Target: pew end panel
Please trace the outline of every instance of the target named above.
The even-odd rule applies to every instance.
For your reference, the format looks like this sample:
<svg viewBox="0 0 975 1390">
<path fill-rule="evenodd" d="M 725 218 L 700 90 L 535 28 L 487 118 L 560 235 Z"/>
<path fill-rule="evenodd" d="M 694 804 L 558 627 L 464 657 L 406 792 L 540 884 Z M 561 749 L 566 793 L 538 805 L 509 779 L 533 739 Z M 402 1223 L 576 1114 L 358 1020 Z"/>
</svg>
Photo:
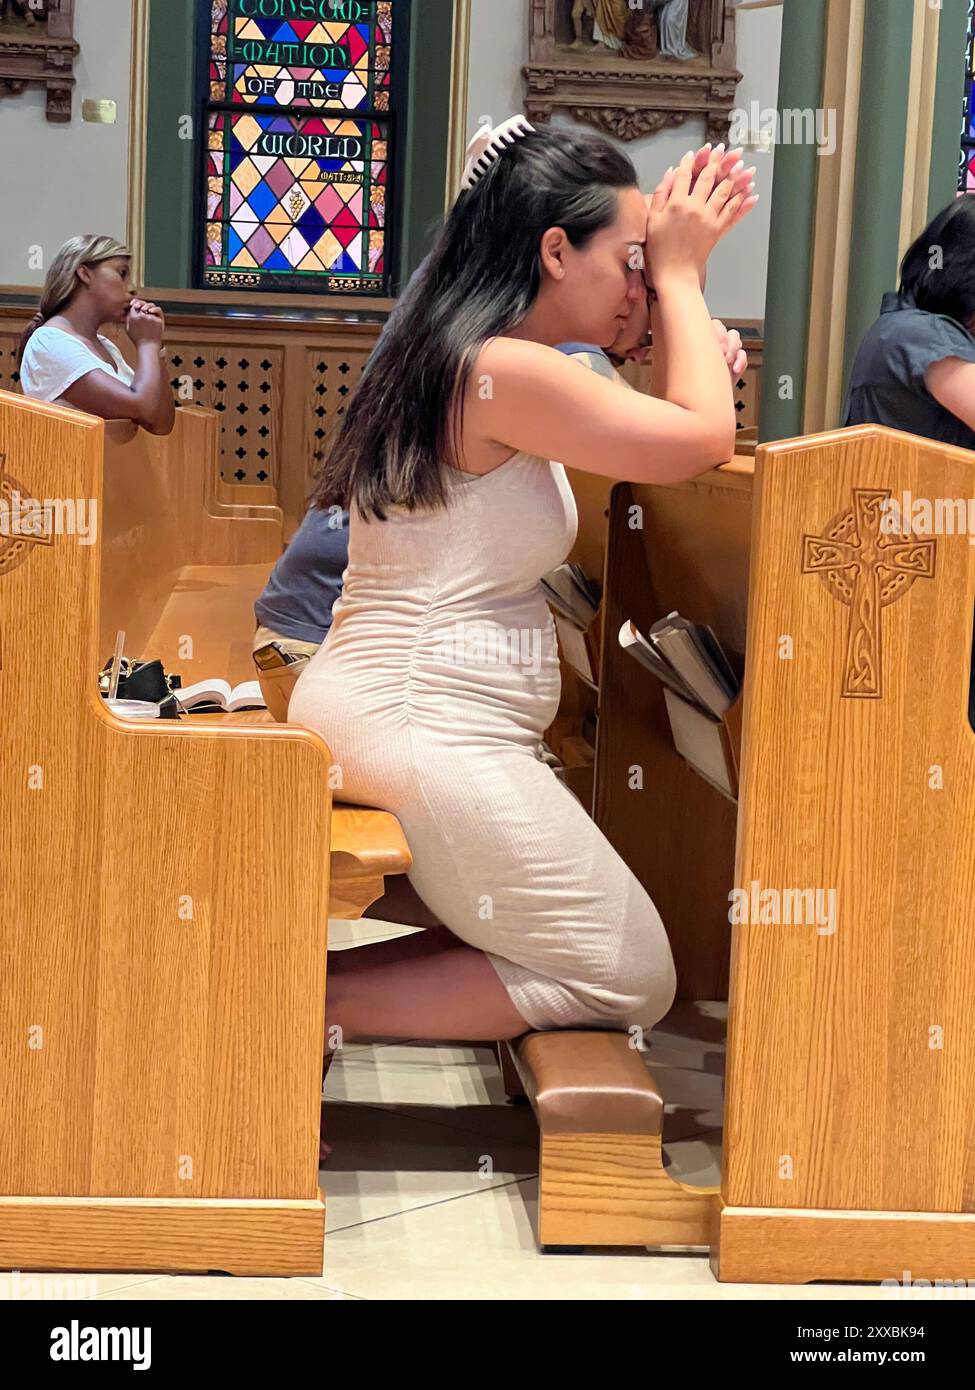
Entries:
<svg viewBox="0 0 975 1390">
<path fill-rule="evenodd" d="M 672 939 L 681 997 L 719 999 L 726 993 L 729 940 L 728 895 L 733 879 L 736 807 L 690 769 L 676 751 L 660 683 L 621 649 L 616 636 L 624 619 L 632 618 L 644 630 L 673 608 L 716 629 L 740 674 L 743 666 L 753 462 L 739 457 L 693 482 L 665 488 L 618 483 L 584 474 L 570 476 L 584 530 L 573 556 L 603 584 L 595 784 L 595 820 L 655 899 Z M 657 1083 L 626 1035 L 593 1031 L 529 1035 L 500 1047 L 506 1093 L 530 1100 L 541 1132 L 538 1238 L 543 1249 L 609 1245 L 706 1247 L 719 1191 L 678 1183 L 664 1167 L 662 1143 L 663 1104 Z M 739 757 L 741 700 L 725 721 L 732 751 Z M 642 792 L 630 786 L 634 764 L 645 772 Z"/>
<path fill-rule="evenodd" d="M 0 975 L 0 1076 L 8 1117 L 0 1132 L 0 1267 L 31 1269 L 225 1270 L 232 1273 L 321 1275 L 324 1223 L 318 1157 L 331 824 L 330 753 L 318 735 L 302 729 L 126 723 L 109 713 L 94 685 L 101 649 L 98 621 L 102 536 L 87 544 L 76 534 L 49 534 L 29 543 L 0 537 L 0 691 L 4 710 L 0 766 L 6 849 L 0 889 L 5 965 Z M 90 416 L 0 393 L 4 494 L 93 502 L 103 516 L 103 424 Z"/>
<path fill-rule="evenodd" d="M 863 426 L 760 446 L 750 605 L 733 939 L 724 1159 L 712 1246 L 714 1270 L 722 1281 L 795 1283 L 816 1279 L 972 1278 L 975 1274 L 975 1158 L 972 1063 L 975 1047 L 973 887 L 975 883 L 975 736 L 968 720 L 975 558 L 969 535 L 912 530 L 911 513 L 883 531 L 881 517 L 890 499 L 968 499 L 975 495 L 975 454 L 879 427 Z"/>
</svg>

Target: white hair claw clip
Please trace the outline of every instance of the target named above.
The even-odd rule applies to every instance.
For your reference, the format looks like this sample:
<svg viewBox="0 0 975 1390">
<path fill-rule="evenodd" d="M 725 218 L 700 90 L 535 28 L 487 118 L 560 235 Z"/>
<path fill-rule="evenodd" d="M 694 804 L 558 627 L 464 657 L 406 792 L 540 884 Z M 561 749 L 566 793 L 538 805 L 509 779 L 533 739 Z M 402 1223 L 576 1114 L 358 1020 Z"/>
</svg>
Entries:
<svg viewBox="0 0 975 1390">
<path fill-rule="evenodd" d="M 494 162 L 517 140 L 535 129 L 523 115 L 515 115 L 494 128 L 486 122 L 476 133 L 467 147 L 466 162 L 461 182 L 461 189 L 466 190 L 472 187 L 487 171 Z"/>
</svg>

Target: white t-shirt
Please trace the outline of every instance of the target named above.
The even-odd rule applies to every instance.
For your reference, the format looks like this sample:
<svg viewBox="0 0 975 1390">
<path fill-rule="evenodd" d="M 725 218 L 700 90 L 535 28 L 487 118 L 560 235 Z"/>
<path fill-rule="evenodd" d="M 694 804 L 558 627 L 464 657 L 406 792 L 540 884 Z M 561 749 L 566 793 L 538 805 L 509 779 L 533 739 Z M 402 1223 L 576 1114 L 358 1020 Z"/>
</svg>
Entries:
<svg viewBox="0 0 975 1390">
<path fill-rule="evenodd" d="M 94 370 L 114 374 L 122 385 L 131 386 L 135 374 L 114 344 L 104 336 L 98 334 L 98 341 L 107 351 L 115 364 L 115 371 L 81 339 L 55 326 L 42 325 L 29 338 L 20 367 L 20 382 L 25 395 L 42 401 L 51 402 L 58 400 L 72 384 Z"/>
</svg>

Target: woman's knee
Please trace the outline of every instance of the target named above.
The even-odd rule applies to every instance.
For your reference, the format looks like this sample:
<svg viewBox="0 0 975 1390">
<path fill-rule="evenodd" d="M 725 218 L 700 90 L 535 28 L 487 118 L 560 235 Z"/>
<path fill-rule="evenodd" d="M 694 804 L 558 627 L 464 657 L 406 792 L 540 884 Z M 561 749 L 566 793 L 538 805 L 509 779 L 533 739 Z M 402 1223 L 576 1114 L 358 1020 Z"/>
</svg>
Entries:
<svg viewBox="0 0 975 1390">
<path fill-rule="evenodd" d="M 663 1019 L 673 1006 L 677 991 L 676 968 L 668 941 L 664 937 L 664 948 L 656 950 L 639 974 L 626 982 L 625 989 L 628 1001 L 624 1016 L 626 1028 L 639 1027 L 646 1032 Z"/>
</svg>

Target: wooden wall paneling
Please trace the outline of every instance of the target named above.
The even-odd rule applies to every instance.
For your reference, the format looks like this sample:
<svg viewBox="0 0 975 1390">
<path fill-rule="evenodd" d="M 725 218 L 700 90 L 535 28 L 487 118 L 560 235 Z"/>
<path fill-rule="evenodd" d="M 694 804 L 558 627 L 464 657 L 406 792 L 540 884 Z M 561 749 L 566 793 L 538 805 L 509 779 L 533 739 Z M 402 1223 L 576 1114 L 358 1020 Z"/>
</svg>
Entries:
<svg viewBox="0 0 975 1390">
<path fill-rule="evenodd" d="M 19 381 L 19 373 L 17 367 L 17 355 L 21 333 L 20 329 L 15 332 L 0 332 L 0 389 L 15 392 L 20 390 Z"/>
<path fill-rule="evenodd" d="M 758 429 L 764 368 L 764 345 L 761 322 L 757 320 L 729 320 L 726 326 L 740 330 L 748 358 L 748 364 L 744 375 L 734 380 L 734 392 L 737 428 L 739 432 Z M 652 362 L 652 349 L 650 356 L 645 364 L 627 362 L 620 370 L 621 375 L 632 386 L 645 394 L 649 391 Z"/>
<path fill-rule="evenodd" d="M 313 446 L 308 456 L 307 486 L 310 491 L 313 475 L 325 457 L 368 359 L 368 351 L 349 348 L 340 344 L 332 344 L 321 350 L 313 348 L 308 351 L 308 368 L 312 382 L 311 435 Z"/>
<path fill-rule="evenodd" d="M 191 403 L 215 410 L 221 417 L 221 476 L 230 484 L 270 484 L 277 488 L 280 484 L 282 393 L 284 370 L 284 349 L 263 343 L 231 342 L 199 339 L 194 342 L 174 341 L 167 347 L 172 381 L 180 401 L 190 403 L 180 389 L 189 377 L 192 391 Z"/>
</svg>

